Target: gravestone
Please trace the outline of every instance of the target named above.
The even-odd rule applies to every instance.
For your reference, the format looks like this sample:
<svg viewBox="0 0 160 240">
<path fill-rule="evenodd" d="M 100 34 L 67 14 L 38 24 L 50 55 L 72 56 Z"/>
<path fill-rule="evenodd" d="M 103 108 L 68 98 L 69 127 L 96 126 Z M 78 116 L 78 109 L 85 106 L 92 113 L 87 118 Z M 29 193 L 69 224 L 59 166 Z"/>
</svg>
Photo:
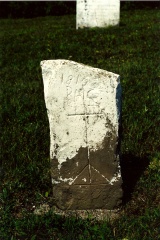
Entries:
<svg viewBox="0 0 160 240">
<path fill-rule="evenodd" d="M 119 123 L 121 111 L 121 88 L 119 75 L 96 68 L 94 68 L 68 60 L 46 60 L 41 62 L 45 100 L 49 120 L 50 130 L 50 146 L 51 172 L 53 188 L 53 192 L 55 203 L 60 209 L 112 209 L 117 206 L 121 202 L 122 192 L 121 186 L 122 182 L 119 161 Z"/>
<path fill-rule="evenodd" d="M 77 0 L 77 5 L 76 24 L 76 28 L 93 27 L 101 27 L 114 26 L 119 24 L 120 14 L 120 0 Z"/>
</svg>

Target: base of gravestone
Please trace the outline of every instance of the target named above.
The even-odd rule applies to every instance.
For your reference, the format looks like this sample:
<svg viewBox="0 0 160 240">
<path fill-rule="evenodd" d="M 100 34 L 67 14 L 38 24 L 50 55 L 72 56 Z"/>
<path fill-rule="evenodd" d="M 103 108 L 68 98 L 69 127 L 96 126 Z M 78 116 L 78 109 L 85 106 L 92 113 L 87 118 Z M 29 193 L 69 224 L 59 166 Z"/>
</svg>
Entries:
<svg viewBox="0 0 160 240">
<path fill-rule="evenodd" d="M 53 186 L 54 199 L 57 207 L 60 209 L 65 210 L 69 209 L 72 210 L 76 210 L 97 209 L 104 209 L 111 210 L 120 205 L 121 203 L 122 192 L 121 187 L 122 182 L 121 181 L 117 181 L 114 185 L 105 184 L 99 185 L 74 185 L 70 186 L 66 184 Z"/>
</svg>

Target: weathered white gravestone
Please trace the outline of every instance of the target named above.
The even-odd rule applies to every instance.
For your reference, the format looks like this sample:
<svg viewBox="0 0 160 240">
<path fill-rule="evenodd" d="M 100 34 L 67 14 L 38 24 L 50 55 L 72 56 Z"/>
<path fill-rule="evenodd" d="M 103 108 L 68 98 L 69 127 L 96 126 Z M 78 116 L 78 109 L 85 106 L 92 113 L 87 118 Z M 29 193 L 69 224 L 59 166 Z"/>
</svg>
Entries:
<svg viewBox="0 0 160 240">
<path fill-rule="evenodd" d="M 68 60 L 47 60 L 41 62 L 43 80 L 44 84 L 44 91 L 46 106 L 48 114 L 50 127 L 50 147 L 51 169 L 52 180 L 55 203 L 60 209 L 112 209 L 120 203 L 122 195 L 121 183 L 122 185 L 119 162 L 118 147 L 118 138 L 121 102 L 121 90 L 119 76 L 113 73 L 96 68 L 94 68 Z"/>
<path fill-rule="evenodd" d="M 118 25 L 119 24 L 120 14 L 120 0 L 77 0 L 77 7 L 76 24 L 76 28 L 91 27 L 102 27 Z"/>
</svg>

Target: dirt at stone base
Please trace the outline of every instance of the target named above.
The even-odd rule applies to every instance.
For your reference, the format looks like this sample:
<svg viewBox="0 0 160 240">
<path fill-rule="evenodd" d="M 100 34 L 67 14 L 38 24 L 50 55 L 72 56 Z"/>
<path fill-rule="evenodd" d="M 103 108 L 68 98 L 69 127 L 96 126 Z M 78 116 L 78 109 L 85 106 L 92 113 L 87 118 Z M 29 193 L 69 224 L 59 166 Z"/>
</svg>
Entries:
<svg viewBox="0 0 160 240">
<path fill-rule="evenodd" d="M 54 206 L 55 207 L 50 207 L 47 203 L 40 205 L 38 209 L 37 207 L 34 211 L 35 214 L 37 215 L 41 215 L 46 213 L 51 210 L 54 213 L 61 216 L 69 217 L 73 217 L 85 219 L 87 218 L 92 219 L 94 219 L 98 221 L 111 220 L 117 219 L 120 215 L 121 211 L 120 209 L 112 210 L 103 209 L 85 210 L 61 210 Z"/>
</svg>

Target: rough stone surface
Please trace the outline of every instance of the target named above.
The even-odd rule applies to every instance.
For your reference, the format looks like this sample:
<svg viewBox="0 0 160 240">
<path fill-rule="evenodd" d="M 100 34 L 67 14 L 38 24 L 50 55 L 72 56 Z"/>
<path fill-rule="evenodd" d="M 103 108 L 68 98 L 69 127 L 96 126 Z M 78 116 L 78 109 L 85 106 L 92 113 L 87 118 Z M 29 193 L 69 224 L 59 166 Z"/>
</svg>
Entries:
<svg viewBox="0 0 160 240">
<path fill-rule="evenodd" d="M 53 189 L 53 193 L 56 205 L 61 209 L 112 209 L 117 206 L 121 202 L 122 192 L 121 186 L 122 182 L 121 177 L 119 161 L 119 123 L 121 111 L 121 89 L 119 76 L 116 74 L 67 60 L 47 60 L 41 62 L 43 80 L 44 84 L 44 91 L 46 106 L 48 114 L 50 129 L 50 148 L 51 170 Z"/>
<path fill-rule="evenodd" d="M 119 24 L 120 14 L 120 1 L 118 0 L 77 0 L 77 7 L 76 24 L 76 28 L 93 27 L 102 27 L 118 25 Z"/>
</svg>

